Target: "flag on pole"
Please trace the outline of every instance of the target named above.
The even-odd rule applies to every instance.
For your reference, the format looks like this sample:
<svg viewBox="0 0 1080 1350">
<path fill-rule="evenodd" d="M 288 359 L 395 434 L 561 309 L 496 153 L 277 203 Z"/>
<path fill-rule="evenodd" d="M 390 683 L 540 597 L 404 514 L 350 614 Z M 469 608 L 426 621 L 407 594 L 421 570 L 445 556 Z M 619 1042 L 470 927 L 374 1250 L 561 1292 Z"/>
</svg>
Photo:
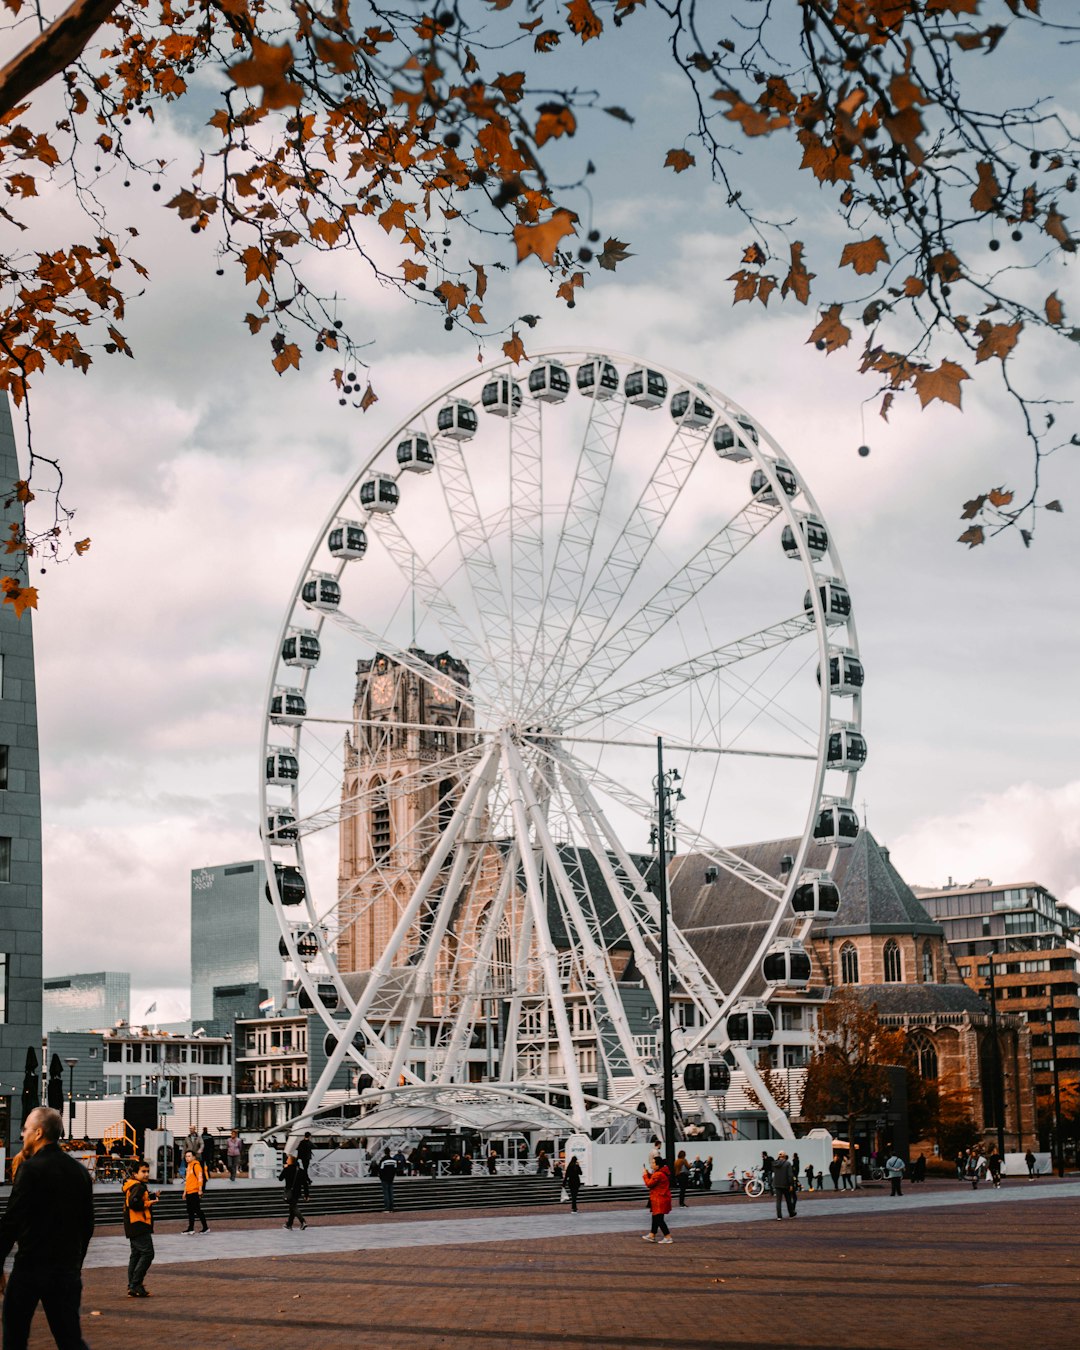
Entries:
<svg viewBox="0 0 1080 1350">
<path fill-rule="evenodd" d="M 147 1009 L 144 1016 L 148 1016 L 153 1013 L 157 1011 L 157 1005 L 155 1000 Z"/>
<path fill-rule="evenodd" d="M 258 1006 L 260 1012 L 273 1011 L 275 1004 L 275 1000 L 271 997 L 261 1002 Z"/>
</svg>

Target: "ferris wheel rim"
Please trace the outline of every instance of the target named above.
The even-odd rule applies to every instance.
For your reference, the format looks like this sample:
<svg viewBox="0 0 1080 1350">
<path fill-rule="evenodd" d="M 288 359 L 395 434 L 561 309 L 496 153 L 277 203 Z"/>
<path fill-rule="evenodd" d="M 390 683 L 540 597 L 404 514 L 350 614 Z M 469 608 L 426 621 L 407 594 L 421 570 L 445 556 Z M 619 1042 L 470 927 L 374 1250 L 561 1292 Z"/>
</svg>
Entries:
<svg viewBox="0 0 1080 1350">
<path fill-rule="evenodd" d="M 715 401 L 721 414 L 751 418 L 764 444 L 745 443 L 755 464 L 767 473 L 779 510 L 793 530 L 810 593 L 822 689 L 819 718 L 817 767 L 810 805 L 788 891 L 804 867 L 814 818 L 824 790 L 825 760 L 832 702 L 827 679 L 830 636 L 818 588 L 819 578 L 798 526 L 799 517 L 772 470 L 773 460 L 791 460 L 765 427 L 742 405 L 716 387 L 661 362 L 654 362 L 616 351 L 555 346 L 532 352 L 528 364 L 557 359 L 569 366 L 583 361 L 603 359 L 656 370 Z M 387 434 L 360 465 L 320 527 L 302 566 L 278 635 L 277 647 L 267 684 L 259 784 L 260 815 L 264 826 L 272 807 L 268 800 L 264 760 L 276 743 L 291 736 L 294 751 L 299 755 L 304 726 L 285 729 L 269 720 L 270 701 L 280 677 L 280 651 L 291 628 L 304 627 L 321 634 L 327 617 L 317 611 L 305 610 L 299 596 L 328 532 L 341 517 L 360 484 L 389 448 L 457 391 L 506 370 L 512 374 L 519 364 L 505 358 L 451 380 Z M 272 841 L 264 839 L 264 854 L 274 907 L 299 980 L 313 1005 L 330 1025 L 318 991 L 306 965 L 298 959 L 277 889 Z M 330 959 L 328 977 L 337 987 L 339 1000 L 348 1009 L 352 1001 L 334 961 Z M 825 521 L 804 477 L 799 475 L 799 488 L 809 513 Z M 847 583 L 837 550 L 831 542 L 828 550 L 830 573 L 843 584 Z M 780 903 L 762 947 L 772 940 L 785 918 L 785 903 Z M 846 647 L 859 653 L 853 616 L 846 620 Z M 861 725 L 861 698 L 853 697 L 849 721 L 858 729 Z M 842 796 L 852 797 L 857 771 L 848 772 Z M 311 930 L 316 931 L 318 922 L 309 897 L 306 901 Z M 299 867 L 303 870 L 303 839 L 294 844 Z M 305 691 L 311 671 L 304 671 L 298 688 Z M 347 567 L 343 558 L 333 574 L 340 579 Z M 737 998 L 745 979 L 726 1002 Z"/>
</svg>

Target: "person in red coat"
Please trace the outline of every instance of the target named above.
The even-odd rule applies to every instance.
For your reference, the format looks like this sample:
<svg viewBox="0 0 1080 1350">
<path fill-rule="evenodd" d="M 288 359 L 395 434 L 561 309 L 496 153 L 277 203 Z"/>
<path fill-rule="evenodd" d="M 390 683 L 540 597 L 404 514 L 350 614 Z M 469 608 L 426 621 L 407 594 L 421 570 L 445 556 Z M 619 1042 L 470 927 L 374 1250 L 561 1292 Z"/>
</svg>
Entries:
<svg viewBox="0 0 1080 1350">
<path fill-rule="evenodd" d="M 650 1164 L 652 1171 L 647 1167 L 643 1174 L 643 1180 L 649 1191 L 650 1207 L 652 1218 L 651 1232 L 642 1236 L 644 1241 L 670 1244 L 672 1240 L 665 1218 L 672 1208 L 671 1193 L 671 1175 L 667 1166 L 662 1160 L 657 1159 L 654 1164 Z M 663 1235 L 658 1238 L 658 1233 Z"/>
</svg>

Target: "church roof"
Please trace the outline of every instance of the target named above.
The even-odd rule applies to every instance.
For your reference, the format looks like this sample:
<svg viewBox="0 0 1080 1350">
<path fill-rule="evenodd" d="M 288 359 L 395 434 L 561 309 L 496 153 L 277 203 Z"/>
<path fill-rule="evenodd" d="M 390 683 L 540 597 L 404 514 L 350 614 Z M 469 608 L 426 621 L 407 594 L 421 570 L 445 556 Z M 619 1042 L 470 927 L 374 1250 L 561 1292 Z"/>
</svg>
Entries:
<svg viewBox="0 0 1080 1350">
<path fill-rule="evenodd" d="M 876 985 L 853 986 L 852 990 L 863 1003 L 876 1005 L 878 1014 L 989 1013 L 989 1006 L 975 991 L 965 984 L 921 984 L 891 983 Z"/>
<path fill-rule="evenodd" d="M 752 960 L 775 913 L 774 903 L 757 889 L 720 867 L 715 881 L 706 881 L 706 869 L 713 866 L 703 854 L 693 853 L 676 858 L 669 885 L 673 922 L 681 929 L 722 988 L 731 988 Z M 832 873 L 842 894 L 839 913 L 814 925 L 815 938 L 863 933 L 903 933 L 943 937 L 943 927 L 935 923 L 893 866 L 887 851 L 864 829 L 853 846 L 840 850 Z M 798 839 L 777 839 L 731 849 L 766 874 L 780 878 L 798 850 Z M 811 845 L 805 867 L 824 870 L 831 852 L 827 846 Z M 756 972 L 745 991 L 751 996 L 763 992 L 764 982 Z"/>
</svg>

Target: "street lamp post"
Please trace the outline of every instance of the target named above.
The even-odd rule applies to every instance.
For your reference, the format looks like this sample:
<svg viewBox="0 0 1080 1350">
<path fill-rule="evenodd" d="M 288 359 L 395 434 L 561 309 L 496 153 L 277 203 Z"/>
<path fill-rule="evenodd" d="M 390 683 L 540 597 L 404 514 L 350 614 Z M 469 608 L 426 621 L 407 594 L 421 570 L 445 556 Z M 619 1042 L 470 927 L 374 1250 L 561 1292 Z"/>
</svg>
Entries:
<svg viewBox="0 0 1080 1350">
<path fill-rule="evenodd" d="M 683 795 L 677 787 L 680 777 L 678 770 L 664 771 L 662 738 L 657 738 L 657 775 L 654 781 L 656 804 L 655 843 L 657 849 L 661 994 L 660 1025 L 662 1060 L 662 1092 L 664 1157 L 670 1173 L 674 1167 L 674 1102 L 670 959 L 668 920 L 669 901 L 667 879 L 667 860 L 669 851 L 673 854 L 675 850 L 674 823 L 670 807 L 671 798 L 682 801 Z"/>
<path fill-rule="evenodd" d="M 995 951 L 992 946 L 989 955 L 989 986 L 991 1017 L 991 1041 L 993 1069 L 993 1099 L 997 1126 L 998 1156 L 1004 1158 L 1005 1151 L 1004 1140 L 1004 1104 L 1003 1076 L 998 1029 L 998 1022 L 996 988 L 994 977 L 994 959 Z"/>
<path fill-rule="evenodd" d="M 1048 1026 L 1050 1042 L 1052 1076 L 1054 1100 L 1054 1148 L 1059 1176 L 1064 1178 L 1065 1172 L 1064 1143 L 1062 1135 L 1060 1088 L 1057 1044 L 1055 998 L 1055 985 L 1052 980 L 1049 984 L 1049 1017 Z"/>
<path fill-rule="evenodd" d="M 69 1137 L 73 1137 L 74 1133 L 75 1115 L 75 1101 L 73 1089 L 73 1081 L 74 1069 L 78 1062 L 78 1058 L 70 1057 L 64 1060 L 67 1065 L 69 1070 L 69 1116 L 68 1133 Z"/>
</svg>

